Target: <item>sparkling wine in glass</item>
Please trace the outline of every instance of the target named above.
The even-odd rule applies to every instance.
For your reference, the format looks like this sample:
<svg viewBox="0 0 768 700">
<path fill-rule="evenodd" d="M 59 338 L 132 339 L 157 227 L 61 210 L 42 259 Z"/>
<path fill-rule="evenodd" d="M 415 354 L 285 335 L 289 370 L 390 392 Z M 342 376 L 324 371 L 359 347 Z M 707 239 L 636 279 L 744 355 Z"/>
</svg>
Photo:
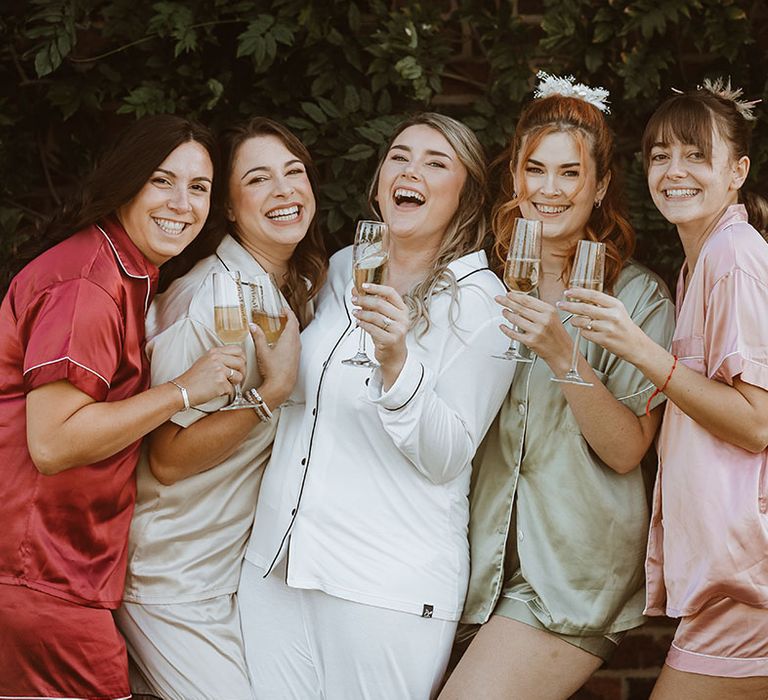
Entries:
<svg viewBox="0 0 768 700">
<path fill-rule="evenodd" d="M 353 248 L 353 262 L 352 269 L 354 284 L 358 294 L 363 294 L 362 284 L 367 283 L 382 284 L 385 278 L 388 259 L 388 227 L 384 222 L 364 220 L 358 221 Z M 359 327 L 359 339 L 357 352 L 353 357 L 342 360 L 342 364 L 358 367 L 378 367 L 377 363 L 368 356 L 366 350 L 366 333 Z"/>
<path fill-rule="evenodd" d="M 214 320 L 216 333 L 223 344 L 239 345 L 245 340 L 248 334 L 248 324 L 239 271 L 231 273 L 213 273 Z M 232 410 L 246 408 L 253 408 L 251 404 L 243 398 L 240 383 L 235 385 L 235 397 L 232 402 L 219 410 Z"/>
<path fill-rule="evenodd" d="M 538 285 L 541 262 L 541 243 L 542 221 L 515 218 L 512 235 L 504 269 L 504 281 L 508 289 L 528 294 L 536 289 Z M 503 354 L 493 356 L 502 359 L 523 362 L 532 362 L 531 358 L 521 353 L 519 341 L 512 339 L 508 348 Z M 516 326 L 512 326 L 514 330 L 518 330 Z"/>
<path fill-rule="evenodd" d="M 568 287 L 575 288 L 581 288 L 598 291 L 602 291 L 604 282 L 605 252 L 605 244 L 600 242 L 583 240 L 577 242 L 577 247 Z M 580 375 L 577 369 L 581 329 L 578 329 L 575 337 L 570 369 L 563 378 L 551 377 L 551 382 L 566 383 L 582 386 L 591 387 L 593 383 L 585 381 Z"/>
<path fill-rule="evenodd" d="M 280 291 L 274 277 L 271 273 L 255 276 L 249 284 L 251 291 L 251 312 L 253 322 L 261 328 L 269 345 L 272 346 L 277 342 L 287 323 L 287 303 Z"/>
</svg>

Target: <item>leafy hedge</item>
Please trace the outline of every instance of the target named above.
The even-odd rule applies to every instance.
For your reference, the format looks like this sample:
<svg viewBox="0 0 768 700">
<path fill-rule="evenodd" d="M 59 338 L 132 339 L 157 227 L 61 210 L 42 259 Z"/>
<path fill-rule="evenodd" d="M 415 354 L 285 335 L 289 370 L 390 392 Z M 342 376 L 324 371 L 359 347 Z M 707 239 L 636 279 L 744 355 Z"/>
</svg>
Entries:
<svg viewBox="0 0 768 700">
<path fill-rule="evenodd" d="M 310 146 L 322 172 L 321 208 L 332 249 L 349 240 L 352 221 L 366 210 L 364 192 L 382 144 L 401 115 L 426 107 L 456 115 L 475 129 L 491 155 L 498 153 L 513 127 L 522 102 L 529 98 L 536 69 L 575 74 L 581 80 L 609 88 L 632 217 L 640 233 L 639 256 L 668 276 L 680 258 L 674 234 L 658 217 L 647 195 L 637 151 L 641 129 L 650 112 L 671 86 L 688 87 L 708 76 L 730 75 L 750 98 L 768 98 L 768 8 L 758 0 L 463 0 L 343 2 L 339 0 L 161 0 L 152 4 L 130 0 L 5 0 L 0 17 L 0 168 L 0 255 L 7 266 L 19 241 L 19 227 L 43 215 L 66 196 L 108 134 L 136 115 L 168 111 L 193 115 L 215 127 L 257 113 L 283 120 Z M 768 131 L 763 122 L 755 133 L 752 182 L 759 184 L 768 172 Z"/>
</svg>

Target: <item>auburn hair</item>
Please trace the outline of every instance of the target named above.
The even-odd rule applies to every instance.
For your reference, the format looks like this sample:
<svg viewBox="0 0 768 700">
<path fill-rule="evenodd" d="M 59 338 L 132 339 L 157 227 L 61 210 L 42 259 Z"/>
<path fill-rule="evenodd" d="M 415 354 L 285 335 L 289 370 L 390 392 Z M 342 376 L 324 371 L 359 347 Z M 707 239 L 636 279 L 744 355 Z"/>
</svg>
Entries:
<svg viewBox="0 0 768 700">
<path fill-rule="evenodd" d="M 521 216 L 519 204 L 529 196 L 525 186 L 524 167 L 533 152 L 546 135 L 563 132 L 571 135 L 577 145 L 582 165 L 576 192 L 585 187 L 589 166 L 593 167 L 597 184 L 610 177 L 604 197 L 593 209 L 585 227 L 585 237 L 590 240 L 603 242 L 606 246 L 605 278 L 604 287 L 610 293 L 622 268 L 633 252 L 635 244 L 635 232 L 628 219 L 623 203 L 624 199 L 613 162 L 614 152 L 614 136 L 602 112 L 592 105 L 578 98 L 555 95 L 531 101 L 523 110 L 511 141 L 496 162 L 508 164 L 503 171 L 500 193 L 493 208 L 492 221 L 495 240 L 494 248 L 496 267 L 500 270 L 503 266 L 509 246 L 515 218 Z M 563 278 L 567 282 L 573 263 L 576 247 L 575 242 L 563 269 Z"/>
</svg>

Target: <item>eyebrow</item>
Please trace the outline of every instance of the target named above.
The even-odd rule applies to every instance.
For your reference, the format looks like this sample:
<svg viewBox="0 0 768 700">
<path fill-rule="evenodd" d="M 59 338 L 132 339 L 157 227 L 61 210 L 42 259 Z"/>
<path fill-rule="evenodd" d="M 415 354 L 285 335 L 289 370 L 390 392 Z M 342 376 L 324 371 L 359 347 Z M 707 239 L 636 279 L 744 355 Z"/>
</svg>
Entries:
<svg viewBox="0 0 768 700">
<path fill-rule="evenodd" d="M 564 163 L 559 165 L 558 167 L 562 168 L 566 168 L 578 166 L 582 164 L 577 161 L 576 162 Z M 528 162 L 541 167 L 545 167 L 545 164 L 529 157 Z"/>
<path fill-rule="evenodd" d="M 154 172 L 161 172 L 173 177 L 177 177 L 176 173 L 172 171 L 165 169 L 161 168 L 157 168 Z M 211 178 L 204 176 L 193 178 L 193 182 L 201 181 L 205 181 L 210 183 L 212 182 Z"/>
<path fill-rule="evenodd" d="M 449 160 L 454 160 L 449 154 L 439 151 L 430 149 L 426 151 L 426 155 L 443 157 Z M 412 150 L 408 145 L 394 144 L 390 150 L 398 149 L 403 151 L 412 152 Z"/>
<path fill-rule="evenodd" d="M 241 180 L 245 179 L 248 175 L 254 172 L 270 172 L 271 168 L 267 166 L 255 166 L 244 173 L 244 174 L 241 178 Z M 283 167 L 285 168 L 295 164 L 298 164 L 304 166 L 304 163 L 299 159 L 293 159 L 284 163 Z"/>
</svg>

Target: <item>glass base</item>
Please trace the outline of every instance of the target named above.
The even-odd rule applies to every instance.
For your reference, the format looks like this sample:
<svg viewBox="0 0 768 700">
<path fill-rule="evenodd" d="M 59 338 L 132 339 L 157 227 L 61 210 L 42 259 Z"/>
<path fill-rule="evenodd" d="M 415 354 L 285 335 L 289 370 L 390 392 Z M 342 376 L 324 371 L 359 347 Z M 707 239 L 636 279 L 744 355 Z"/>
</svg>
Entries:
<svg viewBox="0 0 768 700">
<path fill-rule="evenodd" d="M 562 378 L 550 377 L 550 381 L 557 383 L 565 383 L 579 386 L 590 387 L 594 386 L 593 383 L 585 381 L 577 372 L 570 371 Z"/>
<path fill-rule="evenodd" d="M 533 359 L 508 350 L 504 353 L 499 355 L 492 355 L 492 357 L 505 360 L 514 361 L 522 363 L 532 363 Z"/>
<path fill-rule="evenodd" d="M 221 411 L 235 410 L 244 409 L 253 409 L 255 404 L 252 404 L 246 400 L 241 398 L 242 399 L 235 399 L 229 404 L 219 409 Z"/>
<path fill-rule="evenodd" d="M 349 366 L 374 368 L 379 367 L 378 363 L 372 360 L 364 353 L 359 352 L 351 358 L 345 359 L 341 361 L 341 364 Z"/>
</svg>

